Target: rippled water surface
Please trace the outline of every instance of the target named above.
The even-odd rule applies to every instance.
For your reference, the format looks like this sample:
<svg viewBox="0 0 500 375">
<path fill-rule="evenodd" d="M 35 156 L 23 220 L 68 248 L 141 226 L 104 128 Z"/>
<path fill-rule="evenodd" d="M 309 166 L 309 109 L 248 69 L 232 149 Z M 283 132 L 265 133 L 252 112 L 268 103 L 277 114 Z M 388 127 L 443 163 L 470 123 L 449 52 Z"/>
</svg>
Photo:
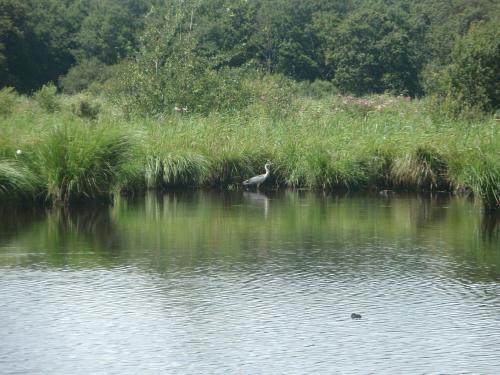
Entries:
<svg viewBox="0 0 500 375">
<path fill-rule="evenodd" d="M 112 207 L 44 210 L 3 209 L 0 213 L 0 374 L 334 374 L 379 374 L 463 373 L 500 374 L 500 240 L 498 219 L 483 215 L 478 207 L 469 201 L 439 197 L 393 196 L 331 196 L 294 192 L 276 194 L 195 192 L 121 200 Z M 362 315 L 362 320 L 351 320 L 353 311 Z"/>
</svg>

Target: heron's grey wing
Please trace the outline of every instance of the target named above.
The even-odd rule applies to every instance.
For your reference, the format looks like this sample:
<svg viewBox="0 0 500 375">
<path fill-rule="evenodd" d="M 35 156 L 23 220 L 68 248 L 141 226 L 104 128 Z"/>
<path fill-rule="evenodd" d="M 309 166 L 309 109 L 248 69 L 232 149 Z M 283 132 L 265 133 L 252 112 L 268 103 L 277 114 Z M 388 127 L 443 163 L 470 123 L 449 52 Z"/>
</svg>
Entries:
<svg viewBox="0 0 500 375">
<path fill-rule="evenodd" d="M 247 185 L 251 185 L 259 183 L 265 178 L 265 175 L 263 173 L 262 175 L 258 175 L 250 178 L 250 179 L 244 181 L 243 184 Z"/>
</svg>

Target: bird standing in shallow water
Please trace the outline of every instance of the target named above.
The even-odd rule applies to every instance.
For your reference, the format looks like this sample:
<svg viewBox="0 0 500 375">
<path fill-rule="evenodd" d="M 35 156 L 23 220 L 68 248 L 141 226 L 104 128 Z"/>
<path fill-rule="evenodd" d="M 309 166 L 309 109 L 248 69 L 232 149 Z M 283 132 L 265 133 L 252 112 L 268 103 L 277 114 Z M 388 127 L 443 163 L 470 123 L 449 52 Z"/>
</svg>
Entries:
<svg viewBox="0 0 500 375">
<path fill-rule="evenodd" d="M 260 186 L 266 179 L 267 179 L 270 173 L 270 169 L 269 168 L 272 164 L 272 163 L 268 161 L 265 165 L 264 167 L 266 172 L 265 174 L 258 175 L 244 181 L 243 180 L 243 185 L 246 186 L 256 186 L 258 190 Z"/>
</svg>

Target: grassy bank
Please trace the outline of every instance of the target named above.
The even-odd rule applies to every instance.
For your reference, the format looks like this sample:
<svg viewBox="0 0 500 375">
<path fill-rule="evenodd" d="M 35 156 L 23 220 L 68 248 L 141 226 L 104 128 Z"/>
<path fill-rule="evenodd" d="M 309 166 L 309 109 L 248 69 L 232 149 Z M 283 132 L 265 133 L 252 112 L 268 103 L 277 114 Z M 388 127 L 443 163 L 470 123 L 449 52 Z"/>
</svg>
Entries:
<svg viewBox="0 0 500 375">
<path fill-rule="evenodd" d="M 262 100 L 234 113 L 213 113 L 206 116 L 175 113 L 155 119 L 126 117 L 117 108 L 105 103 L 97 104 L 73 97 L 59 98 L 48 105 L 18 96 L 10 106 L 12 110 L 0 115 L 0 195 L 3 202 L 22 199 L 68 204 L 83 200 L 109 199 L 111 193 L 178 186 L 213 186 L 238 189 L 242 180 L 263 171 L 263 163 L 269 159 L 275 164 L 269 186 L 320 189 L 368 189 L 445 190 L 463 194 L 471 193 L 482 201 L 487 208 L 498 209 L 500 198 L 500 123 L 491 117 L 463 120 L 451 119 L 430 110 L 427 102 L 398 97 L 376 96 L 360 99 L 338 96 L 330 96 L 322 99 L 299 97 L 277 109 Z"/>
</svg>

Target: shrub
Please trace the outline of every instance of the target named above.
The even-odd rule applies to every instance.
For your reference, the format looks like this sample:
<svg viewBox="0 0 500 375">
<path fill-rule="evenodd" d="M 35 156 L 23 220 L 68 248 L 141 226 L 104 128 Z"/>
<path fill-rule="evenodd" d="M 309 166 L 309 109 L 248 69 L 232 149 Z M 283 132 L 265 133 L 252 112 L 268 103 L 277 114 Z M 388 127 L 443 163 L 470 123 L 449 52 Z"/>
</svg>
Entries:
<svg viewBox="0 0 500 375">
<path fill-rule="evenodd" d="M 429 95 L 423 99 L 424 106 L 429 114 L 434 120 L 439 122 L 445 120 L 453 121 L 464 120 L 471 122 L 477 121 L 488 116 L 486 114 L 480 106 L 473 106 L 454 97 L 450 93 L 441 95 L 435 94 Z"/>
<path fill-rule="evenodd" d="M 57 112 L 60 108 L 60 104 L 59 99 L 57 95 L 57 87 L 53 84 L 43 85 L 42 88 L 33 94 L 33 98 L 39 105 L 42 109 L 49 113 Z"/>
<path fill-rule="evenodd" d="M 87 97 L 78 97 L 75 102 L 71 103 L 71 109 L 73 113 L 79 117 L 94 120 L 97 118 L 101 107 L 99 103 Z"/>
<path fill-rule="evenodd" d="M 270 115 L 273 117 L 283 117 L 291 114 L 294 107 L 294 103 L 293 99 L 298 90 L 296 82 L 289 78 L 280 74 L 267 74 L 251 81 L 247 81 L 247 84 L 253 94 L 255 103 L 251 110 L 258 110 L 258 107 L 262 108 L 266 114 Z"/>
<path fill-rule="evenodd" d="M 354 11 L 340 23 L 331 37 L 331 43 L 328 47 L 326 58 L 334 69 L 333 83 L 344 93 L 351 93 L 357 95 L 388 92 L 393 94 L 416 95 L 420 94 L 420 86 L 417 78 L 421 62 L 416 41 L 421 37 L 420 30 L 414 29 L 402 12 L 395 7 L 389 8 L 378 7 L 374 9 L 367 5 Z"/>
<path fill-rule="evenodd" d="M 452 55 L 452 63 L 444 68 L 428 68 L 425 74 L 426 88 L 429 93 L 434 93 L 447 99 L 448 103 L 457 103 L 451 110 L 455 114 L 459 107 L 487 111 L 494 111 L 500 108 L 500 30 L 496 21 L 491 22 L 474 24 L 464 38 L 458 41 L 454 48 Z"/>
<path fill-rule="evenodd" d="M 122 106 L 126 112 L 160 117 L 165 114 L 171 114 L 177 107 L 180 112 L 199 113 L 206 114 L 217 111 L 221 112 L 237 110 L 247 105 L 252 92 L 244 84 L 241 69 L 221 68 L 221 64 L 214 60 L 201 55 L 192 28 L 192 13 L 200 6 L 190 1 L 175 1 L 165 9 L 154 9 L 147 15 L 146 27 L 140 41 L 140 45 L 134 58 L 120 64 L 120 72 L 111 83 L 110 88 L 111 98 Z"/>
<path fill-rule="evenodd" d="M 96 59 L 92 59 L 88 60 L 85 60 L 71 68 L 66 75 L 59 77 L 59 85 L 64 93 L 69 94 L 75 94 L 86 90 L 93 86 L 102 84 L 113 76 L 115 68 L 106 65 Z"/>
<path fill-rule="evenodd" d="M 337 89 L 335 87 L 332 82 L 319 79 L 317 79 L 312 82 L 306 81 L 300 83 L 298 87 L 299 87 L 299 94 L 313 98 L 320 99 L 324 97 L 330 96 L 337 93 Z"/>
<path fill-rule="evenodd" d="M 147 65 L 143 61 L 131 62 L 122 65 L 120 76 L 110 84 L 111 99 L 123 106 L 126 111 L 146 115 L 172 114 L 176 107 L 185 112 L 207 114 L 213 112 L 224 112 L 237 110 L 246 106 L 251 99 L 251 89 L 244 84 L 243 75 L 240 70 L 227 68 L 215 70 L 207 66 L 205 62 L 194 57 L 187 63 L 166 63 L 155 72 L 146 69 Z"/>
</svg>

